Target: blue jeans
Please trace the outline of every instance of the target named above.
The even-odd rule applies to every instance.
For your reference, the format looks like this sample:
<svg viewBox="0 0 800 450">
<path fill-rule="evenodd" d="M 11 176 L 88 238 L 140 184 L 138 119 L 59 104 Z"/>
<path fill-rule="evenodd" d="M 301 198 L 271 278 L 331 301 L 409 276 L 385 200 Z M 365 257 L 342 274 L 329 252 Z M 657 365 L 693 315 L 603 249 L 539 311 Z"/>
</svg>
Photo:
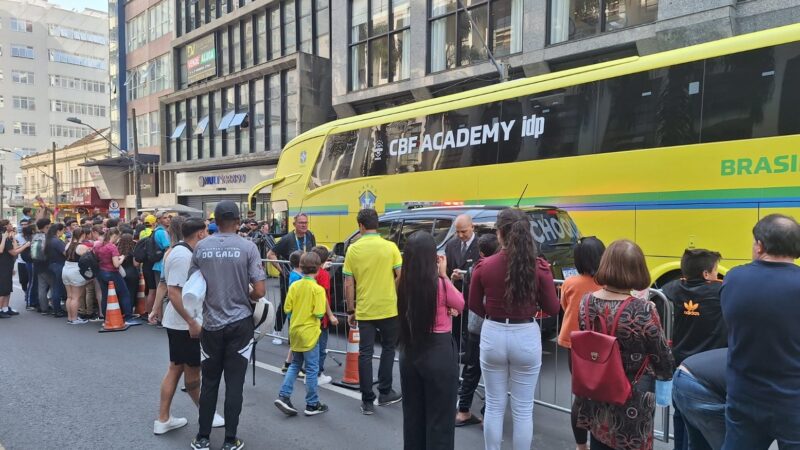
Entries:
<svg viewBox="0 0 800 450">
<path fill-rule="evenodd" d="M 324 365 L 327 355 L 327 346 L 329 334 L 328 328 L 322 328 L 318 343 L 319 349 L 319 372 L 320 374 L 324 372 Z"/>
<path fill-rule="evenodd" d="M 306 382 L 306 405 L 315 405 L 319 403 L 319 399 L 317 390 L 318 384 L 318 368 L 320 351 L 319 342 L 311 350 L 304 352 L 292 352 L 293 358 L 285 376 L 283 384 L 280 390 L 280 396 L 290 398 L 293 390 L 294 383 L 301 368 L 305 362 Z"/>
<path fill-rule="evenodd" d="M 100 270 L 98 278 L 102 293 L 102 312 L 105 316 L 108 297 L 108 282 L 113 281 L 121 309 L 125 320 L 131 319 L 132 313 L 131 301 L 130 294 L 126 286 L 124 278 L 120 275 L 118 271 L 110 272 Z"/>
<path fill-rule="evenodd" d="M 725 410 L 726 434 L 722 450 L 767 450 L 773 441 L 777 441 L 780 450 L 795 450 L 800 449 L 800 415 L 795 411 L 787 411 L 777 407 L 771 407 L 763 405 L 745 404 L 732 400 L 729 395 L 727 406 Z"/>
<path fill-rule="evenodd" d="M 673 379 L 673 401 L 676 407 L 676 413 L 680 411 L 688 440 L 688 450 L 718 450 L 722 447 L 726 432 L 725 419 L 725 407 L 726 399 L 720 395 L 708 389 L 690 374 L 680 369 L 675 372 Z"/>
<path fill-rule="evenodd" d="M 64 265 L 63 263 L 50 263 L 48 266 L 53 278 L 52 283 L 51 300 L 54 313 L 59 313 L 62 311 L 61 302 L 66 296 L 66 289 L 63 283 L 62 277 L 62 273 Z"/>
</svg>

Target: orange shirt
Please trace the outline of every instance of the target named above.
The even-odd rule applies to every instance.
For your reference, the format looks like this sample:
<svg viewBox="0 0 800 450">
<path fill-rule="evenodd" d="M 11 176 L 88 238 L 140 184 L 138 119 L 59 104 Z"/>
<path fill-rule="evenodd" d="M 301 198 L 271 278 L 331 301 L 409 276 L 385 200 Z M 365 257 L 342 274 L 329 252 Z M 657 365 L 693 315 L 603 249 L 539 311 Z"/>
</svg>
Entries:
<svg viewBox="0 0 800 450">
<path fill-rule="evenodd" d="M 578 275 L 566 279 L 562 285 L 561 305 L 564 311 L 564 316 L 558 340 L 559 345 L 566 348 L 571 348 L 570 332 L 579 330 L 579 322 L 578 317 L 580 306 L 580 302 L 584 295 L 601 289 L 600 285 L 596 284 L 592 276 L 586 275 Z"/>
</svg>

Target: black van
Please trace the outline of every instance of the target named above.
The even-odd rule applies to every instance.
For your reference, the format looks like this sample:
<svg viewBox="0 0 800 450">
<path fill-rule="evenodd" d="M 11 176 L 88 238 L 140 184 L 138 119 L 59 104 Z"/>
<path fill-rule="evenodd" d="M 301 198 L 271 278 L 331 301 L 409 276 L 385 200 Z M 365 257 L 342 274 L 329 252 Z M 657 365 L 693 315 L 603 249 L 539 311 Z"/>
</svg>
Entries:
<svg viewBox="0 0 800 450">
<path fill-rule="evenodd" d="M 408 209 L 389 212 L 380 217 L 378 232 L 381 236 L 397 244 L 401 252 L 409 236 L 416 231 L 425 230 L 433 235 L 438 249 L 442 250 L 448 241 L 455 238 L 455 228 L 454 223 L 457 216 L 464 214 L 471 215 L 477 236 L 488 233 L 495 233 L 495 225 L 497 214 L 505 207 L 493 206 L 412 207 Z M 519 208 L 527 213 L 531 221 L 531 231 L 535 240 L 538 244 L 540 253 L 550 264 L 554 279 L 562 279 L 577 274 L 573 260 L 573 249 L 581 235 L 576 225 L 567 212 L 556 207 L 546 206 L 524 206 Z M 336 265 L 330 269 L 333 279 L 332 293 L 335 310 L 344 312 L 343 283 L 340 265 Z M 347 240 L 335 246 L 336 261 L 341 262 L 348 247 L 361 236 L 356 231 Z M 542 324 L 542 336 L 553 336 L 556 329 L 556 319 L 544 316 Z"/>
</svg>

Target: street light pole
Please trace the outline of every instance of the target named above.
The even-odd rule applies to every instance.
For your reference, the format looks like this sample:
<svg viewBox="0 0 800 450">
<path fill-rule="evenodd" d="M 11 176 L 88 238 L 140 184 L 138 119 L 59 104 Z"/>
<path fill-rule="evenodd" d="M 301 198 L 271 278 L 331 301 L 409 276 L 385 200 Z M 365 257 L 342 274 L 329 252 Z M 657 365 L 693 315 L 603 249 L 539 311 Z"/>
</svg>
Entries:
<svg viewBox="0 0 800 450">
<path fill-rule="evenodd" d="M 141 190 L 139 181 L 140 175 L 140 171 L 138 153 L 138 139 L 136 131 L 136 118 L 135 109 L 132 110 L 133 117 L 134 155 L 132 159 L 134 166 L 134 188 L 137 213 L 142 208 L 141 195 Z M 78 117 L 69 117 L 65 120 L 69 122 L 85 126 L 89 128 L 99 135 L 119 151 L 121 155 L 125 156 L 131 160 L 130 156 L 127 156 L 128 152 L 123 150 L 112 141 L 101 133 L 96 129 L 87 123 L 82 122 Z"/>
<path fill-rule="evenodd" d="M 138 162 L 139 158 L 137 125 L 136 112 L 135 108 L 132 108 L 133 143 L 134 181 L 134 187 L 136 206 L 136 214 L 137 216 L 142 208 L 141 190 L 140 181 L 140 168 Z"/>
<path fill-rule="evenodd" d="M 53 220 L 55 221 L 57 217 L 58 207 L 58 182 L 56 170 L 56 143 L 52 141 L 52 152 L 53 166 L 52 170 L 53 190 L 54 199 L 53 208 Z"/>
</svg>

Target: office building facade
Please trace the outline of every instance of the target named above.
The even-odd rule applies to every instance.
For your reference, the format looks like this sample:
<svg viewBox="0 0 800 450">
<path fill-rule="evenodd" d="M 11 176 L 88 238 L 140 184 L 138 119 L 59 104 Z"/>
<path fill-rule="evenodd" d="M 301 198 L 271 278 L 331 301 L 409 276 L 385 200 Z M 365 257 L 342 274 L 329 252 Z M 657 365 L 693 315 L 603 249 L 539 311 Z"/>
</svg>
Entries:
<svg viewBox="0 0 800 450">
<path fill-rule="evenodd" d="M 67 117 L 76 117 L 98 129 L 109 127 L 109 99 L 107 15 L 103 12 L 87 9 L 78 12 L 66 10 L 41 0 L 0 0 L 0 146 L 13 152 L 0 152 L 0 161 L 3 165 L 7 200 L 9 191 L 24 196 L 35 187 L 27 185 L 20 169 L 20 158 L 45 150 L 50 150 L 54 141 L 60 148 L 92 133 L 90 129 L 67 121 Z"/>
<path fill-rule="evenodd" d="M 800 2 L 793 0 L 778 2 L 763 0 L 673 1 L 643 0 L 332 0 L 332 15 L 348 19 L 334 22 L 332 30 L 332 105 L 340 117 L 430 98 L 495 83 L 499 80 L 527 77 L 630 56 L 643 55 L 793 23 L 800 21 Z M 500 67 L 491 62 L 490 51 Z"/>
<path fill-rule="evenodd" d="M 330 119 L 330 14 L 327 0 L 259 0 L 248 2 L 241 0 L 178 0 L 176 8 L 176 38 L 172 43 L 175 72 L 175 92 L 160 98 L 162 139 L 161 170 L 174 173 L 174 184 L 162 186 L 160 191 L 175 193 L 181 203 L 210 212 L 219 201 L 229 199 L 239 202 L 244 209 L 248 189 L 259 180 L 271 177 L 283 146 L 297 135 Z"/>
</svg>

